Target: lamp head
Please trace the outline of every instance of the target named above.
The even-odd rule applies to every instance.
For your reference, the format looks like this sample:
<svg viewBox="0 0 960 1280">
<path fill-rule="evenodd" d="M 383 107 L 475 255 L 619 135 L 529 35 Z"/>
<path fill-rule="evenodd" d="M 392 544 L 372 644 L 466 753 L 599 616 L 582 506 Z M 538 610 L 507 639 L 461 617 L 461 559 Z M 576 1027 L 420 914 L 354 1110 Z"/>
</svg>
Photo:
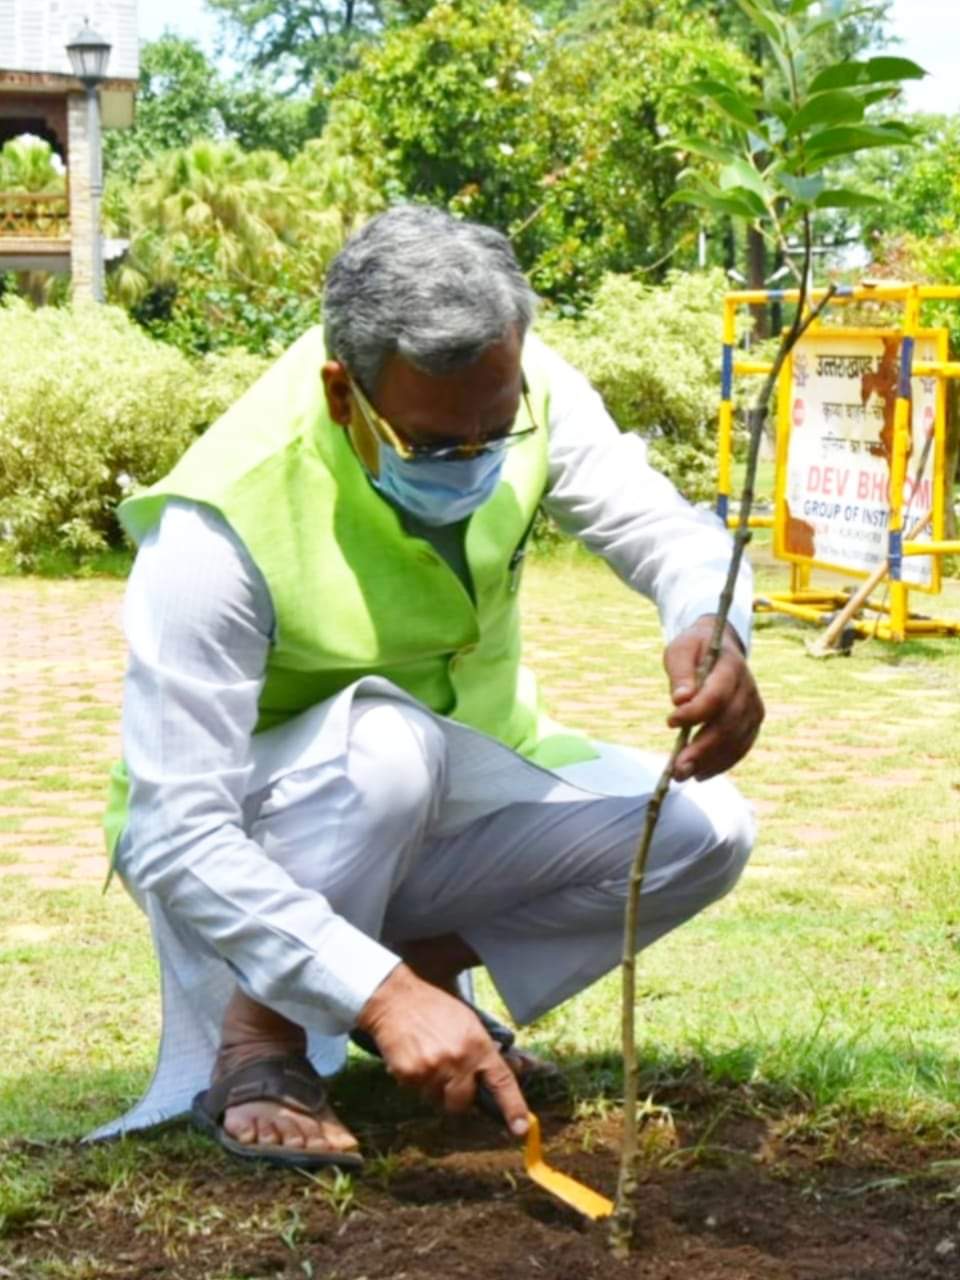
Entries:
<svg viewBox="0 0 960 1280">
<path fill-rule="evenodd" d="M 88 86 L 96 84 L 105 79 L 112 46 L 106 39 L 92 30 L 86 18 L 83 27 L 66 46 L 67 51 L 73 73 Z"/>
</svg>

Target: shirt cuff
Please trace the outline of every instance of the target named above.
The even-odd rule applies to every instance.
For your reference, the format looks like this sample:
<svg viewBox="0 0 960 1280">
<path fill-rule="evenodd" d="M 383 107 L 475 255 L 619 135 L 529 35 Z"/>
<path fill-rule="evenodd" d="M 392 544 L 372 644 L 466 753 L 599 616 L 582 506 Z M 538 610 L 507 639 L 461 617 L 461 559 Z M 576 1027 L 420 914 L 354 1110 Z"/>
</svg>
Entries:
<svg viewBox="0 0 960 1280">
<path fill-rule="evenodd" d="M 315 987 L 317 997 L 338 1020 L 342 1021 L 344 1031 L 353 1028 L 365 1004 L 382 983 L 401 962 L 398 956 L 341 917 L 334 917 L 325 923 L 321 942 L 306 982 Z M 304 993 L 298 992 L 295 998 L 301 1002 Z"/>
<path fill-rule="evenodd" d="M 707 599 L 686 601 L 682 609 L 672 616 L 669 625 L 666 629 L 668 643 L 683 631 L 689 628 L 700 618 L 707 615 L 714 616 L 718 610 L 718 600 L 715 595 Z M 745 655 L 749 655 L 750 650 L 752 623 L 752 601 L 747 603 L 734 599 L 728 614 L 728 623 L 740 639 Z"/>
</svg>

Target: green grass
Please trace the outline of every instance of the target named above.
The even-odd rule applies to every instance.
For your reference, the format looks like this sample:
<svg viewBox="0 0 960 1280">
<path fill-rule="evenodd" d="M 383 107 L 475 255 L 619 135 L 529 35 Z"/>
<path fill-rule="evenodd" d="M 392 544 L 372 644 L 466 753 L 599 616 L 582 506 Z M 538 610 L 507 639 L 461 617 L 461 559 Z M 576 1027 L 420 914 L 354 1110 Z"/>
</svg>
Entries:
<svg viewBox="0 0 960 1280">
<path fill-rule="evenodd" d="M 960 866 L 957 862 L 960 646 L 954 641 L 859 644 L 850 659 L 816 663 L 803 652 L 807 631 L 796 623 L 766 617 L 758 624 L 753 661 L 771 713 L 760 744 L 738 772 L 740 787 L 761 807 L 759 840 L 751 866 L 733 895 L 647 952 L 640 963 L 640 1026 L 647 1083 L 664 1091 L 694 1077 L 710 1088 L 747 1087 L 774 1105 L 816 1116 L 882 1114 L 896 1125 L 955 1127 L 960 1110 L 960 965 Z M 60 1139 L 78 1136 L 124 1108 L 144 1088 L 152 1067 L 158 1026 L 157 976 L 146 924 L 118 886 L 103 897 L 93 884 L 42 890 L 20 876 L 3 877 L 0 911 L 0 1138 Z M 652 610 L 581 552 L 564 550 L 528 566 L 524 587 L 529 661 L 538 669 L 548 705 L 556 717 L 605 739 L 666 749 L 669 744 L 657 622 Z M 526 1039 L 567 1062 L 585 1099 L 618 1094 L 619 979 L 613 974 L 527 1031 Z M 30 813 L 55 817 L 70 808 L 58 805 L 58 786 L 97 795 L 95 760 L 66 746 L 32 757 L 57 768 L 30 793 Z M 26 798 L 23 762 L 13 748 L 0 753 L 0 796 Z M 18 819 L 8 814 L 0 830 L 16 834 Z M 63 713 L 64 745 L 77 714 Z"/>
<path fill-rule="evenodd" d="M 41 549 L 36 552 L 31 565 L 31 572 L 39 578 L 63 579 L 110 578 L 125 579 L 129 573 L 133 559 L 133 553 L 129 548 L 114 549 L 83 555 L 55 547 Z M 0 545 L 0 577 L 10 576 L 19 577 L 21 570 L 9 549 Z"/>
</svg>

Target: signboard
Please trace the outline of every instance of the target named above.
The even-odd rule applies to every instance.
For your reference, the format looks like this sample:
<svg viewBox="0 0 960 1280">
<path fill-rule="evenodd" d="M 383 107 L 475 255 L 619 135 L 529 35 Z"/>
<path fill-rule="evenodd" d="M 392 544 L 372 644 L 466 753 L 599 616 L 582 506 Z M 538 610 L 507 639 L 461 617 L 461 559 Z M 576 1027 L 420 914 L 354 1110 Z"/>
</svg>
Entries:
<svg viewBox="0 0 960 1280">
<path fill-rule="evenodd" d="M 813 329 L 798 344 L 781 381 L 778 450 L 775 552 L 781 559 L 868 576 L 887 557 L 890 516 L 890 468 L 900 367 L 900 333 L 887 330 Z M 912 434 L 903 499 L 903 522 L 906 529 L 927 511 L 934 510 L 933 538 L 943 537 L 942 489 L 945 407 L 942 385 L 936 377 L 912 380 Z M 902 579 L 918 589 L 939 592 L 939 562 L 936 556 L 904 557 Z M 947 360 L 946 331 L 924 331 L 916 340 L 916 359 L 923 361 Z M 926 438 L 934 433 L 922 473 L 917 473 Z M 928 530 L 917 541 L 931 538 Z"/>
</svg>

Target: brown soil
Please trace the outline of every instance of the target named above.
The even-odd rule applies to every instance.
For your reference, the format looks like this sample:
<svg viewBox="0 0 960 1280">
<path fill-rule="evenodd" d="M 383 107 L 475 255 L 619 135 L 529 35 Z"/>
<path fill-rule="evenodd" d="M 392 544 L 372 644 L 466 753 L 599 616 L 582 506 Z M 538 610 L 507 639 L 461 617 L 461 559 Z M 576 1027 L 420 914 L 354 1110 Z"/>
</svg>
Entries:
<svg viewBox="0 0 960 1280">
<path fill-rule="evenodd" d="M 829 1154 L 818 1140 L 778 1136 L 770 1123 L 744 1109 L 717 1124 L 694 1110 L 644 1164 L 633 1253 L 625 1263 L 611 1257 L 605 1225 L 587 1223 L 526 1180 L 517 1149 L 482 1119 L 444 1120 L 424 1114 L 366 1132 L 366 1151 L 390 1148 L 342 1197 L 338 1211 L 330 1174 L 317 1183 L 290 1171 L 244 1166 L 199 1143 L 170 1138 L 138 1142 L 138 1173 L 103 1190 L 75 1167 L 90 1156 L 69 1152 L 60 1175 L 56 1212 L 16 1227 L 0 1245 L 0 1276 L 25 1280 L 50 1275 L 116 1280 L 257 1280 L 268 1277 L 326 1280 L 433 1280 L 444 1278 L 583 1280 L 914 1280 L 957 1275 L 960 1264 L 960 1207 L 945 1170 L 937 1181 L 934 1152 L 877 1129 L 831 1136 Z M 548 1160 L 609 1195 L 615 1190 L 618 1125 L 613 1118 L 575 1123 L 547 1117 Z"/>
</svg>

